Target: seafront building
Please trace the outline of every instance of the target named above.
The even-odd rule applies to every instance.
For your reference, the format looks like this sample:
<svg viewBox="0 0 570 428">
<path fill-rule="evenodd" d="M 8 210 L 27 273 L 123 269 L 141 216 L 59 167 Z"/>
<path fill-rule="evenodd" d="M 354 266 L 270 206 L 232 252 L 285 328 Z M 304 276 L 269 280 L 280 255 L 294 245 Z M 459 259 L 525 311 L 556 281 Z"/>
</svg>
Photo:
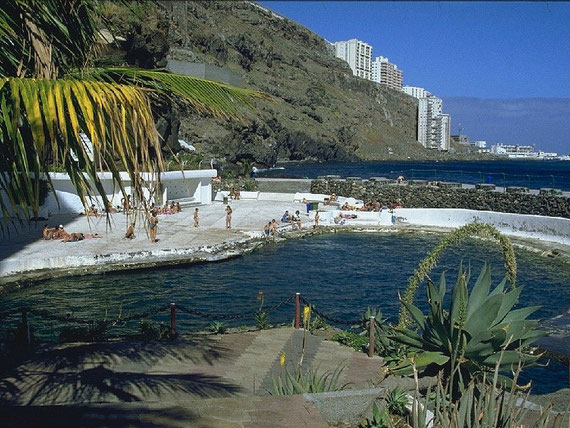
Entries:
<svg viewBox="0 0 570 428">
<path fill-rule="evenodd" d="M 402 87 L 402 91 L 411 96 L 418 99 L 427 97 L 433 95 L 422 87 L 413 86 L 409 86 L 407 85 Z"/>
<path fill-rule="evenodd" d="M 557 153 L 552 152 L 534 151 L 534 145 L 510 145 L 498 143 L 492 146 L 490 152 L 497 155 L 501 155 L 506 156 L 510 158 L 537 159 L 558 159 L 560 158 Z"/>
<path fill-rule="evenodd" d="M 400 91 L 402 88 L 403 72 L 394 64 L 389 62 L 388 58 L 379 55 L 372 63 L 372 75 L 371 80 L 381 84 L 386 85 L 391 88 Z"/>
<path fill-rule="evenodd" d="M 333 42 L 335 56 L 346 61 L 349 65 L 354 75 L 366 79 L 370 80 L 372 71 L 371 67 L 372 57 L 372 46 L 356 39 L 345 41 Z"/>
<path fill-rule="evenodd" d="M 444 151 L 449 151 L 450 147 L 451 137 L 450 133 L 451 129 L 451 118 L 449 114 L 444 114 L 442 110 L 443 104 L 442 99 L 431 94 L 423 88 L 406 86 L 402 90 L 406 93 L 418 99 L 417 140 L 426 148 Z"/>
</svg>

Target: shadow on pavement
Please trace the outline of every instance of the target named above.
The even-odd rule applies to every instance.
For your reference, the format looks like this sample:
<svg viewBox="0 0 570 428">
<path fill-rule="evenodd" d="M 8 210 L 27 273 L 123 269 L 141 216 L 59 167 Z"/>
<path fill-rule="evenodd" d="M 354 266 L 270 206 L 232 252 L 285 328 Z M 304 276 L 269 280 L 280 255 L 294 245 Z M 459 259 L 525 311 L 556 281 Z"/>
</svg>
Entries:
<svg viewBox="0 0 570 428">
<path fill-rule="evenodd" d="M 0 382 L 0 405 L 42 405 L 158 401 L 170 397 L 222 397 L 232 395 L 240 391 L 240 387 L 230 383 L 218 376 L 192 372 L 192 366 L 198 364 L 212 365 L 216 362 L 229 356 L 230 350 L 207 338 L 178 339 L 170 342 L 122 342 L 45 346 L 26 358 L 19 358 L 13 353 L 4 359 Z"/>
<path fill-rule="evenodd" d="M 196 414 L 185 408 L 177 407 L 154 409 L 139 407 L 116 405 L 93 405 L 91 406 L 48 406 L 0 407 L 0 426 L 7 428 L 36 427 L 98 427 L 102 426 L 109 427 L 142 427 L 146 428 L 161 427 L 173 427 L 190 426 L 199 418 Z"/>
</svg>

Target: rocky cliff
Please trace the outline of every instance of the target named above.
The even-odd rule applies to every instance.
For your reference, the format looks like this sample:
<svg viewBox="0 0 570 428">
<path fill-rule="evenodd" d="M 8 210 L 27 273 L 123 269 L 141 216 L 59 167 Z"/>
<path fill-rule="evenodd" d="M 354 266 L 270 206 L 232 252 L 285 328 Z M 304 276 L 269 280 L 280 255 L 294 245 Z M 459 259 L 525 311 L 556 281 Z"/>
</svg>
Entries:
<svg viewBox="0 0 570 428">
<path fill-rule="evenodd" d="M 165 66 L 167 58 L 214 65 L 238 74 L 246 87 L 272 94 L 274 101 L 256 101 L 253 109 L 245 111 L 245 122 L 231 122 L 197 116 L 180 106 L 161 106 L 160 132 L 175 150 L 178 137 L 190 142 L 202 152 L 206 159 L 214 158 L 231 163 L 246 160 L 269 166 L 284 160 L 316 160 L 419 159 L 443 156 L 424 149 L 416 141 L 416 101 L 410 96 L 353 76 L 347 63 L 331 55 L 324 39 L 300 25 L 252 2 L 212 1 L 162 1 L 157 4 L 112 6 L 116 13 L 108 13 L 107 22 L 112 31 L 125 37 L 123 61 L 143 67 Z M 128 8 L 137 13 L 128 19 L 118 10 Z"/>
</svg>

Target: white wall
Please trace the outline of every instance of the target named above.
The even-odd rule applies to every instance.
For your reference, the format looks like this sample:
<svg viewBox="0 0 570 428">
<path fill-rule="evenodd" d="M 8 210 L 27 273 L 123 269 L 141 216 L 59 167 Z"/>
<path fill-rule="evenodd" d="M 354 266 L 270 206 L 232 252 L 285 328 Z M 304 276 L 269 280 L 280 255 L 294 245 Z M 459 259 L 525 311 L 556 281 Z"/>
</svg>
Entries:
<svg viewBox="0 0 570 428">
<path fill-rule="evenodd" d="M 163 191 L 168 200 L 188 198 L 194 198 L 194 201 L 203 204 L 211 204 L 211 178 L 217 176 L 217 172 L 214 168 L 206 170 L 178 171 L 161 173 L 161 179 Z M 49 193 L 44 203 L 40 208 L 40 216 L 47 217 L 51 214 L 62 213 L 84 213 L 84 208 L 78 195 L 68 175 L 63 173 L 49 173 L 59 201 L 59 207 L 53 192 Z M 118 187 L 114 182 L 110 173 L 100 173 L 99 175 L 105 191 L 114 206 L 120 205 L 123 196 Z M 121 177 L 127 194 L 132 195 L 133 191 L 128 174 L 122 172 Z M 94 196 L 89 202 L 95 204 L 101 211 L 104 207 L 101 196 Z M 150 183 L 152 178 L 150 174 L 145 173 L 143 178 Z M 150 193 L 145 190 L 144 195 L 148 198 Z M 93 185 L 94 193 L 98 193 L 95 189 Z"/>
<path fill-rule="evenodd" d="M 494 212 L 490 211 L 481 211 L 461 209 L 403 209 L 395 209 L 395 217 L 396 223 L 405 223 L 418 226 L 428 226 L 454 228 L 460 227 L 473 222 L 478 222 L 490 224 L 506 235 L 550 241 L 570 245 L 570 219 L 558 217 L 552 217 Z"/>
</svg>

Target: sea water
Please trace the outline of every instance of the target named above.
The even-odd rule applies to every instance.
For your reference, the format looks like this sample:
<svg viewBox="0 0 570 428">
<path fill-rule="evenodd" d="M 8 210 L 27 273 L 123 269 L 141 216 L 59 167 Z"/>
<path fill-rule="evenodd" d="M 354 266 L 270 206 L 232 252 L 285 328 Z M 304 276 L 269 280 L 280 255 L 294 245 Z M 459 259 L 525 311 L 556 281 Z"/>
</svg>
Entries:
<svg viewBox="0 0 570 428">
<path fill-rule="evenodd" d="M 112 319 L 154 310 L 171 302 L 218 317 L 257 312 L 262 302 L 258 298 L 259 290 L 263 291 L 263 308 L 267 309 L 299 292 L 319 310 L 334 318 L 347 321 L 357 320 L 368 306 L 379 307 L 386 322 L 396 323 L 399 309 L 398 294 L 405 291 L 408 279 L 420 262 L 442 238 L 440 234 L 371 232 L 328 234 L 271 244 L 251 254 L 222 262 L 55 279 L 39 282 L 20 290 L 4 294 L 0 303 L 0 311 L 26 306 L 85 319 Z M 523 250 L 516 250 L 518 266 L 517 284 L 524 287 L 521 296 L 521 305 L 542 305 L 532 318 L 550 319 L 566 312 L 570 307 L 570 265 Z M 437 283 L 442 273 L 446 275 L 448 289 L 454 284 L 460 262 L 471 270 L 473 283 L 485 262 L 491 265 L 493 284 L 497 284 L 504 276 L 503 256 L 497 244 L 479 240 L 469 240 L 445 251 L 431 276 Z M 36 337 L 55 340 L 63 324 L 59 323 L 30 317 Z M 214 320 L 177 313 L 177 330 L 183 333 L 203 329 Z M 294 306 L 291 302 L 268 314 L 270 323 L 290 323 L 294 315 Z M 568 369 L 562 366 L 556 370 L 548 369 L 552 376 L 541 383 L 552 388 L 567 386 Z M 138 332 L 138 322 L 117 325 L 110 330 L 111 335 L 132 334 Z M 425 312 L 427 308 L 425 290 L 423 285 L 417 292 L 415 303 Z M 225 321 L 228 326 L 253 325 L 255 321 L 251 318 Z M 3 322 L 3 335 L 15 327 L 19 317 L 15 316 Z M 153 321 L 169 323 L 169 310 L 153 317 Z"/>
</svg>

